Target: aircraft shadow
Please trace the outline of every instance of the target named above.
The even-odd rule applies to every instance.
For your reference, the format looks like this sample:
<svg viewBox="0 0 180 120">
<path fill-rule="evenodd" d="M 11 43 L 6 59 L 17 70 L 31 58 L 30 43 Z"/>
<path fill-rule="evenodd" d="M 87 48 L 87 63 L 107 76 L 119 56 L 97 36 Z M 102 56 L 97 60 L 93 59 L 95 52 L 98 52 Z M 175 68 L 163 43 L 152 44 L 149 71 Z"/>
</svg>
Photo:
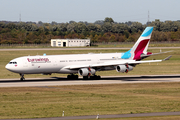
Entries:
<svg viewBox="0 0 180 120">
<path fill-rule="evenodd" d="M 171 81 L 171 78 L 179 78 L 180 80 L 180 75 L 174 75 L 176 76 L 169 75 L 171 76 L 165 75 L 167 76 L 145 76 L 129 77 L 130 76 L 126 77 L 127 76 L 120 77 L 122 76 L 116 77 L 118 76 L 112 77 L 104 77 L 99 80 L 113 80 L 128 81 L 161 81 L 157 79 L 165 78 L 166 80 L 163 81 Z M 43 81 L 41 82 L 48 81 L 92 81 L 92 79 L 87 80 L 83 80 L 83 78 L 79 78 L 78 80 L 70 80 L 64 77 L 50 77 L 52 78 L 38 79 L 32 79 L 30 78 L 26 80 L 22 81 L 18 80 L 19 79 L 15 80 L 0 80 L 0 83 L 10 83 L 14 82 L 12 83 L 27 82 L 39 82 Z M 94 80 L 96 80 L 95 78 Z M 154 79 L 156 80 L 153 80 Z"/>
</svg>

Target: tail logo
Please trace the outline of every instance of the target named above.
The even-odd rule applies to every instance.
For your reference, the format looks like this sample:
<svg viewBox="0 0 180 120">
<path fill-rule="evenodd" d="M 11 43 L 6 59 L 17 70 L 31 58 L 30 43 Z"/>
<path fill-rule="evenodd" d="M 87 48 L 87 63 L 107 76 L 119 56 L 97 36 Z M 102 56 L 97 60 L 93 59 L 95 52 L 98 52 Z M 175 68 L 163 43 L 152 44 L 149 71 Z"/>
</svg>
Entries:
<svg viewBox="0 0 180 120">
<path fill-rule="evenodd" d="M 147 39 L 142 41 L 141 41 L 136 49 L 134 53 L 135 54 L 134 59 L 135 60 L 140 60 L 142 58 L 140 57 L 144 50 L 149 41 L 149 39 Z"/>
<path fill-rule="evenodd" d="M 130 59 L 137 60 L 141 60 L 141 54 L 147 54 L 147 50 L 151 36 L 152 30 L 153 32 L 153 27 L 146 27 L 146 28 L 141 35 L 137 41 L 134 45 L 130 50 L 126 52 L 121 54 L 121 58 L 124 59 Z"/>
</svg>

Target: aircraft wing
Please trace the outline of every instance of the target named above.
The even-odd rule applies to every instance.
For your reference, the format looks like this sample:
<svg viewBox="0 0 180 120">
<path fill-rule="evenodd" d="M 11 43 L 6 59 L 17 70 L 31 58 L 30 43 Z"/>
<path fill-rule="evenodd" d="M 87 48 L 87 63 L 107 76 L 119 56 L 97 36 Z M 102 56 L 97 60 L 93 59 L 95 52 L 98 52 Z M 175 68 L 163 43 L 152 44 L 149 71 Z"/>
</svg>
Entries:
<svg viewBox="0 0 180 120">
<path fill-rule="evenodd" d="M 89 68 L 96 67 L 102 67 L 115 66 L 119 65 L 132 64 L 137 65 L 135 64 L 148 63 L 155 62 L 159 62 L 167 60 L 168 60 L 173 56 L 170 56 L 162 60 L 147 60 L 143 61 L 129 60 L 119 60 L 107 62 L 100 63 L 87 65 L 72 65 L 64 67 L 64 68 L 69 69 L 75 69 L 86 68 L 91 67 Z"/>
</svg>

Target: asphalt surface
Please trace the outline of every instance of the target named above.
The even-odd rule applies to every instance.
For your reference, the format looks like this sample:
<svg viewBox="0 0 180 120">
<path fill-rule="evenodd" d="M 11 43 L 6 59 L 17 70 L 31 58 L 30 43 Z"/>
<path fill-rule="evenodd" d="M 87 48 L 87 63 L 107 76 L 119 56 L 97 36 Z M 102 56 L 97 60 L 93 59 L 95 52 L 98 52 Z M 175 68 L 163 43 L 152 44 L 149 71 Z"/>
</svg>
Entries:
<svg viewBox="0 0 180 120">
<path fill-rule="evenodd" d="M 146 83 L 163 82 L 180 82 L 180 74 L 178 75 L 153 75 L 135 76 L 104 76 L 99 80 L 84 80 L 81 78 L 78 79 L 80 80 L 68 80 L 68 79 L 64 77 L 58 78 L 60 77 L 44 78 L 28 78 L 24 81 L 20 81 L 19 78 L 15 79 L 0 79 L 0 87 L 26 87 L 43 86 L 55 86 L 72 85 L 82 85 L 99 84 L 117 84 L 134 83 Z"/>
</svg>

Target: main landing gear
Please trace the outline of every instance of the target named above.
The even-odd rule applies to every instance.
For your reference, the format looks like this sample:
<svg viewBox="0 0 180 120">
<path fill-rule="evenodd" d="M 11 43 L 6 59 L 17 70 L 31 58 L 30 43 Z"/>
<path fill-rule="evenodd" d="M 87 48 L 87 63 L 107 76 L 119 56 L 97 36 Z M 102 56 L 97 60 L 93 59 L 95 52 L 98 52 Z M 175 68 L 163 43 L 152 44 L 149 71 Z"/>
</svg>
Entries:
<svg viewBox="0 0 180 120">
<path fill-rule="evenodd" d="M 67 78 L 67 79 L 71 80 L 69 79 L 76 80 L 78 79 L 78 75 L 70 74 L 72 75 L 68 75 Z"/>
<path fill-rule="evenodd" d="M 83 76 L 83 79 L 86 80 L 90 79 L 91 80 L 97 80 L 101 79 L 101 76 L 93 75 L 95 76 Z"/>
<path fill-rule="evenodd" d="M 92 76 L 83 76 L 83 79 L 86 80 L 90 79 L 91 80 L 97 80 L 101 79 L 101 76 L 94 75 Z M 78 79 L 78 75 L 70 74 L 72 75 L 68 75 L 67 78 L 67 79 L 72 80 L 77 80 Z"/>
<path fill-rule="evenodd" d="M 21 81 L 25 80 L 24 75 L 25 74 L 20 74 L 21 78 L 20 79 Z"/>
</svg>

